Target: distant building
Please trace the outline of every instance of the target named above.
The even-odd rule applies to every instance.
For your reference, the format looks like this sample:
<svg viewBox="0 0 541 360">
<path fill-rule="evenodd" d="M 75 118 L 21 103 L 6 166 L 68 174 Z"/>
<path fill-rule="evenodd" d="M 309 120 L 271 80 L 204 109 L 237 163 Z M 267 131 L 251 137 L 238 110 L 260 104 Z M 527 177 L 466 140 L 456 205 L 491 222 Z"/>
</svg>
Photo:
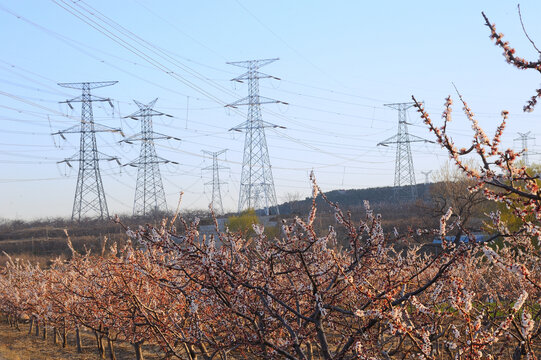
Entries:
<svg viewBox="0 0 541 360">
<path fill-rule="evenodd" d="M 475 241 L 478 242 L 483 242 L 487 240 L 488 238 L 488 234 L 480 233 L 474 233 L 473 236 L 475 236 Z M 459 242 L 469 242 L 470 240 L 468 236 L 469 235 L 461 235 Z M 445 240 L 449 242 L 454 242 L 456 237 L 457 236 L 447 236 L 446 235 Z M 433 240 L 432 244 L 440 244 L 443 242 L 442 241 L 441 237 L 437 237 Z"/>
</svg>

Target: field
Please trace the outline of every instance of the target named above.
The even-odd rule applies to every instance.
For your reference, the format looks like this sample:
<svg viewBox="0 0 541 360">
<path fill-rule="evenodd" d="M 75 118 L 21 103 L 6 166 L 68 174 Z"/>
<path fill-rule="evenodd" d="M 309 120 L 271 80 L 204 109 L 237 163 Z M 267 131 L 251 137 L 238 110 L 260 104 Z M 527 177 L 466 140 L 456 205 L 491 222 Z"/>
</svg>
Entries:
<svg viewBox="0 0 541 360">
<path fill-rule="evenodd" d="M 88 332 L 83 332 L 82 337 L 82 353 L 77 353 L 75 346 L 75 335 L 68 336 L 68 346 L 64 349 L 60 342 L 55 345 L 50 334 L 47 340 L 42 339 L 42 335 L 28 334 L 28 324 L 21 324 L 19 330 L 9 326 L 5 320 L 0 323 L 0 359 L 13 360 L 47 360 L 51 359 L 66 360 L 92 360 L 100 358 L 98 353 L 94 336 Z M 134 354 L 133 349 L 129 347 L 129 344 L 121 343 L 115 345 L 116 360 L 128 360 L 134 358 Z M 157 350 L 145 349 L 145 359 L 161 359 L 163 354 L 160 354 Z M 110 354 L 107 350 L 106 355 L 109 359 Z"/>
</svg>

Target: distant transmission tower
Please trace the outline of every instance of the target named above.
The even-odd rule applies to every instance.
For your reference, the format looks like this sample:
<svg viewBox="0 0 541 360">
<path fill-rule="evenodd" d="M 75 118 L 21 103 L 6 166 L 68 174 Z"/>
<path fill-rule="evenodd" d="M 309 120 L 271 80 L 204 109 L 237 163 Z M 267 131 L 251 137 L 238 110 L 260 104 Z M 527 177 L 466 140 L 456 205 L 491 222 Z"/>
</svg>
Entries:
<svg viewBox="0 0 541 360">
<path fill-rule="evenodd" d="M 431 141 L 409 134 L 406 119 L 406 113 L 407 109 L 413 106 L 413 102 L 403 103 L 383 104 L 386 106 L 398 110 L 398 130 L 397 134 L 377 144 L 378 145 L 387 146 L 390 144 L 396 144 L 395 176 L 394 185 L 394 194 L 397 200 L 401 201 L 414 200 L 417 198 L 417 193 L 414 168 L 413 163 L 410 143 L 415 142 L 431 142 Z M 409 185 L 409 189 L 404 188 Z"/>
<path fill-rule="evenodd" d="M 231 80 L 241 82 L 248 79 L 248 96 L 226 106 L 235 108 L 241 105 L 248 105 L 247 120 L 230 130 L 240 131 L 246 130 L 238 209 L 239 213 L 245 209 L 264 209 L 267 216 L 272 212 L 279 215 L 276 196 L 264 128 L 267 127 L 283 127 L 263 121 L 261 113 L 261 104 L 276 103 L 286 103 L 276 100 L 259 96 L 259 78 L 278 78 L 259 72 L 259 68 L 279 59 L 254 60 L 235 62 L 228 62 L 228 64 L 249 69 L 245 73 Z"/>
<path fill-rule="evenodd" d="M 521 140 L 522 142 L 523 155 L 524 163 L 526 167 L 530 166 L 529 158 L 528 141 L 529 140 L 535 140 L 535 137 L 530 137 L 531 131 L 530 131 L 526 133 L 522 133 L 518 132 L 519 138 L 513 139 L 516 140 Z"/>
<path fill-rule="evenodd" d="M 174 137 L 154 132 L 153 129 L 152 117 L 164 115 L 169 117 L 173 116 L 154 110 L 153 108 L 158 98 L 146 105 L 134 100 L 134 101 L 140 109 L 127 117 L 137 120 L 141 120 L 141 132 L 121 141 L 128 143 L 136 141 L 141 141 L 140 153 L 139 157 L 126 165 L 137 167 L 138 171 L 133 210 L 133 215 L 143 215 L 143 216 L 155 214 L 160 211 L 167 211 L 166 199 L 159 167 L 159 163 L 170 163 L 179 164 L 176 162 L 167 160 L 157 156 L 154 143 L 154 140 L 161 139 L 170 139 L 181 140 Z"/>
<path fill-rule="evenodd" d="M 205 167 L 203 170 L 212 170 L 213 174 L 212 181 L 205 183 L 205 185 L 212 185 L 212 198 L 211 202 L 213 211 L 218 215 L 223 215 L 224 213 L 221 194 L 220 185 L 227 183 L 221 182 L 220 183 L 219 172 L 220 169 L 228 169 L 227 167 L 223 167 L 219 166 L 218 161 L 218 156 L 226 152 L 228 150 L 226 149 L 217 152 L 213 152 L 202 150 L 202 152 L 208 155 L 212 156 L 213 161 L 212 166 Z"/>
<path fill-rule="evenodd" d="M 98 88 L 114 85 L 118 81 L 100 82 L 64 83 L 57 84 L 63 87 L 82 90 L 82 95 L 73 99 L 65 101 L 69 107 L 73 109 L 72 102 L 81 102 L 81 120 L 80 124 L 58 132 L 52 135 L 59 135 L 64 139 L 64 134 L 71 133 L 80 133 L 80 148 L 79 153 L 62 161 L 71 167 L 70 162 L 77 161 L 79 162 L 78 176 L 72 214 L 72 220 L 79 221 L 85 217 L 96 216 L 101 219 L 109 218 L 109 215 L 99 167 L 99 160 L 117 161 L 120 165 L 118 158 L 109 156 L 102 153 L 97 150 L 96 138 L 96 132 L 121 132 L 121 129 L 115 129 L 94 123 L 92 107 L 92 102 L 99 101 L 108 101 L 112 108 L 112 103 L 110 99 L 97 97 L 91 95 L 91 90 Z"/>
<path fill-rule="evenodd" d="M 421 175 L 422 173 L 425 177 L 425 182 L 423 183 L 428 184 L 429 182 L 429 176 L 432 172 L 432 170 L 426 172 L 422 171 L 421 170 Z"/>
</svg>

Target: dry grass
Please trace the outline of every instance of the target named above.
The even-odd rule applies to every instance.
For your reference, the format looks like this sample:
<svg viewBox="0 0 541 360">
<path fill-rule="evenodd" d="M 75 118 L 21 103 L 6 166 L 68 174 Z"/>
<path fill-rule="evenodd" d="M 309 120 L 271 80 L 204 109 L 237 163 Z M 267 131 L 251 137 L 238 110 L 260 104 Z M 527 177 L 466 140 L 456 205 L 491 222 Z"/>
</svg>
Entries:
<svg viewBox="0 0 541 360">
<path fill-rule="evenodd" d="M 50 334 L 47 340 L 28 334 L 28 325 L 24 324 L 20 325 L 21 330 L 19 331 L 4 322 L 0 322 L 0 360 L 48 360 L 52 359 L 61 360 L 94 360 L 99 358 L 94 337 L 91 333 L 84 332 L 82 335 L 83 353 L 78 354 L 75 347 L 75 334 L 68 334 L 68 348 L 62 348 L 60 344 L 54 345 Z M 115 344 L 116 348 L 115 352 L 118 360 L 131 360 L 135 358 L 135 354 L 132 348 L 129 344 L 119 342 Z M 163 358 L 163 354 L 149 347 L 144 348 L 144 356 L 145 360 L 155 360 Z M 109 358 L 108 350 L 105 357 Z"/>
</svg>

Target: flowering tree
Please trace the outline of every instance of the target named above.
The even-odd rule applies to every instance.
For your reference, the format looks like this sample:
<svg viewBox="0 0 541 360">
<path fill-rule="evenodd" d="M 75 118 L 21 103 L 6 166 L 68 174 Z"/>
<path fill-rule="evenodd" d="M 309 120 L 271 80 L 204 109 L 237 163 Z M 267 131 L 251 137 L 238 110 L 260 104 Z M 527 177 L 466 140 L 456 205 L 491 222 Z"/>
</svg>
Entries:
<svg viewBox="0 0 541 360">
<path fill-rule="evenodd" d="M 490 214 L 490 226 L 496 237 L 502 239 L 503 246 L 499 248 L 491 246 L 489 242 L 474 246 L 483 253 L 487 263 L 480 264 L 474 268 L 489 271 L 491 276 L 498 275 L 498 279 L 504 279 L 509 287 L 504 293 L 496 281 L 488 289 L 492 295 L 500 299 L 489 299 L 500 312 L 507 314 L 499 326 L 490 315 L 490 311 L 482 306 L 458 305 L 461 314 L 469 315 L 463 318 L 468 324 L 472 322 L 470 314 L 474 309 L 478 314 L 473 328 L 480 337 L 475 347 L 480 351 L 490 345 L 495 350 L 500 342 L 500 350 L 492 354 L 501 354 L 507 346 L 502 341 L 515 341 L 512 357 L 517 359 L 526 354 L 528 358 L 536 358 L 536 352 L 540 350 L 533 345 L 539 342 L 540 326 L 533 321 L 541 316 L 541 312 L 536 304 L 540 302 L 541 280 L 539 276 L 541 227 L 541 193 L 537 183 L 539 175 L 532 173 L 518 161 L 521 154 L 509 149 L 501 149 L 500 142 L 508 117 L 508 111 L 502 111 L 502 122 L 497 128 L 493 137 L 489 138 L 476 120 L 474 114 L 460 94 L 458 94 L 464 112 L 472 125 L 473 133 L 473 143 L 465 147 L 458 147 L 448 133 L 448 126 L 451 121 L 452 103 L 451 96 L 446 99 L 442 126 L 436 125 L 421 103 L 413 97 L 421 117 L 429 128 L 434 133 L 439 144 L 448 151 L 452 160 L 474 183 L 470 188 L 471 192 L 482 191 L 487 199 L 502 203 L 519 219 L 519 226 L 511 230 L 501 218 L 501 214 L 498 210 Z M 503 41 L 503 35 L 496 32 L 495 25 L 491 24 L 485 14 L 483 15 L 495 44 L 503 49 L 506 60 L 511 64 L 521 69 L 534 69 L 541 72 L 541 61 L 530 62 L 515 55 L 515 50 Z M 541 90 L 537 90 L 537 94 L 528 101 L 523 111 L 532 111 L 541 95 Z M 465 160 L 472 155 L 476 156 L 481 165 L 473 166 Z M 475 339 L 470 336 L 469 342 L 474 345 Z M 508 303 L 512 297 L 517 298 L 512 304 Z M 480 352 L 475 358 L 482 357 Z M 483 324 L 492 324 L 488 328 Z M 502 294 L 508 295 L 502 298 Z"/>
</svg>

